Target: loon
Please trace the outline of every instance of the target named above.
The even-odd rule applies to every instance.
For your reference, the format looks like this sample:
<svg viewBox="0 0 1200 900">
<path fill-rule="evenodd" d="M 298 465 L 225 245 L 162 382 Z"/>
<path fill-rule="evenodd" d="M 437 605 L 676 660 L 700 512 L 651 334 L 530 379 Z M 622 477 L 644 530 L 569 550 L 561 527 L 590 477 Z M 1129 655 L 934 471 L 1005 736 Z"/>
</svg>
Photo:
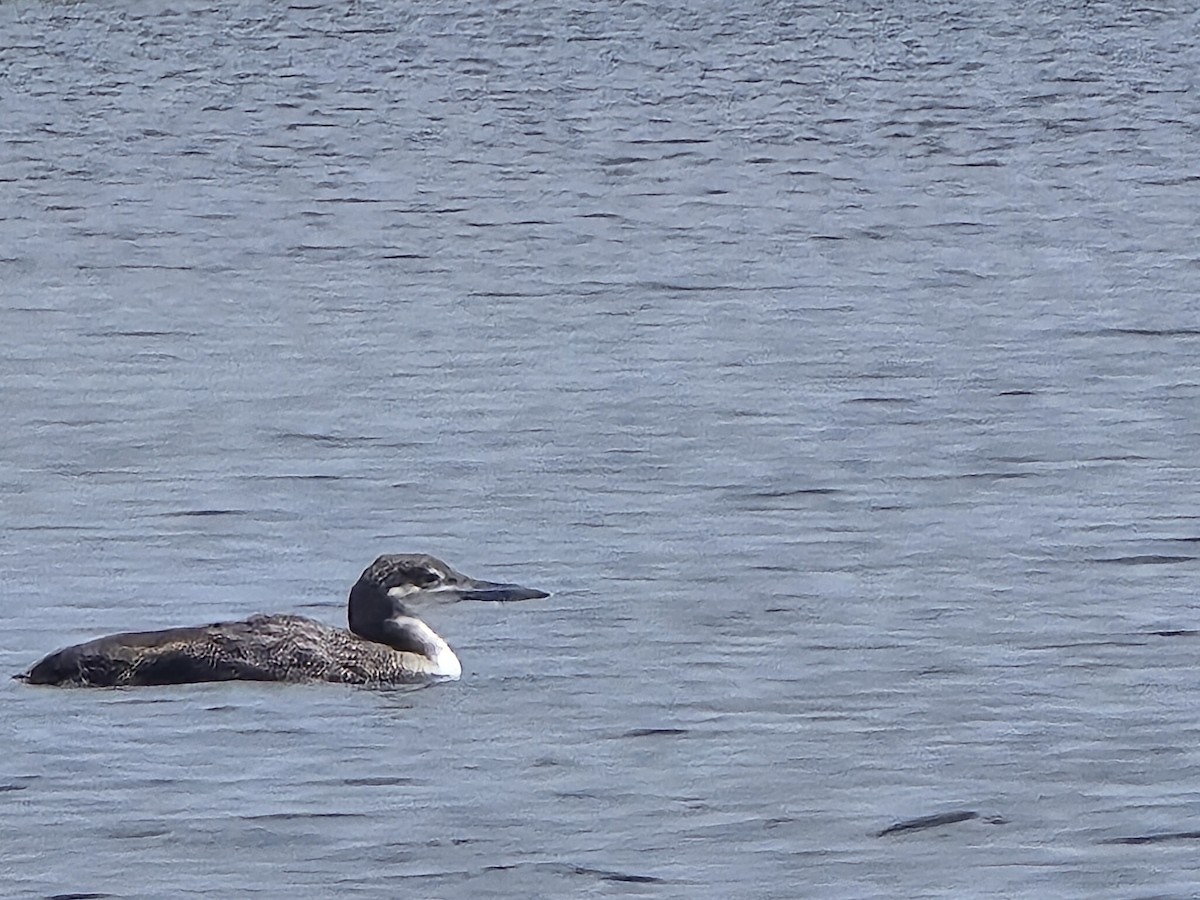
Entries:
<svg viewBox="0 0 1200 900">
<path fill-rule="evenodd" d="M 349 631 L 296 615 L 255 615 L 245 620 L 163 630 L 115 634 L 58 650 L 14 678 L 31 684 L 91 687 L 159 685 L 235 680 L 293 682 L 329 682 L 372 685 L 419 684 L 457 680 L 462 672 L 460 661 L 444 639 L 417 617 L 412 607 L 434 601 L 478 600 L 511 601 L 548 597 L 546 592 L 517 585 L 484 581 L 468 577 L 432 556 L 421 554 L 382 555 L 365 570 L 350 592 L 348 603 Z"/>
</svg>

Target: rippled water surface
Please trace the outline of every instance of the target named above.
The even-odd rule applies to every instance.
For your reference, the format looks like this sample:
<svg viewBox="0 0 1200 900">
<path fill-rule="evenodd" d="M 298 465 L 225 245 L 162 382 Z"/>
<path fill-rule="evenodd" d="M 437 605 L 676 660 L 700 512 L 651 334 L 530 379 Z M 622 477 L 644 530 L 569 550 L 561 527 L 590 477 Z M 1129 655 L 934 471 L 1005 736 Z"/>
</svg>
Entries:
<svg viewBox="0 0 1200 900">
<path fill-rule="evenodd" d="M 340 623 L 347 587 L 378 552 L 432 551 L 472 574 L 553 590 L 551 599 L 499 609 L 463 603 L 429 617 L 463 658 L 463 681 L 416 692 L 239 683 L 93 692 L 0 686 L 0 877 L 11 896 L 643 897 L 647 898 L 1194 897 L 1200 888 L 1200 709 L 1197 671 L 1200 421 L 1198 14 L 1185 4 L 1067 3 L 727 4 L 49 3 L 0 4 L 0 668 L 13 673 L 55 647 L 104 633 L 292 610 Z"/>
</svg>

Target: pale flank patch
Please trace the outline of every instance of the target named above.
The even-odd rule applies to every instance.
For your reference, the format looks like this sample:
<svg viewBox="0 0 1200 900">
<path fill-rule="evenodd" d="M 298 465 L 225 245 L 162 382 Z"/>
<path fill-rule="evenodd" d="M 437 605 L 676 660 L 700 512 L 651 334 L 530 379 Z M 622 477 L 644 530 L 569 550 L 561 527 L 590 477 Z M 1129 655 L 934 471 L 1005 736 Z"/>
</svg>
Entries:
<svg viewBox="0 0 1200 900">
<path fill-rule="evenodd" d="M 443 642 L 443 647 L 438 653 L 434 661 L 440 672 L 440 677 L 446 680 L 457 680 L 461 677 L 462 669 L 459 659 L 450 647 Z"/>
</svg>

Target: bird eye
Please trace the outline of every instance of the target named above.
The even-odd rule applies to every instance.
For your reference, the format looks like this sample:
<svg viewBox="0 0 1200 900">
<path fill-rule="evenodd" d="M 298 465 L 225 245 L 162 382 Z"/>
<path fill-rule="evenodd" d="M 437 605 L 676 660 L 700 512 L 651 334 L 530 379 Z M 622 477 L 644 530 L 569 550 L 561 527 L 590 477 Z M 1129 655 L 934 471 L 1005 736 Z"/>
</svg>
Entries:
<svg viewBox="0 0 1200 900">
<path fill-rule="evenodd" d="M 427 586 L 435 583 L 441 580 L 441 574 L 435 570 L 424 568 L 420 568 L 413 571 L 413 582 L 421 586 Z"/>
</svg>

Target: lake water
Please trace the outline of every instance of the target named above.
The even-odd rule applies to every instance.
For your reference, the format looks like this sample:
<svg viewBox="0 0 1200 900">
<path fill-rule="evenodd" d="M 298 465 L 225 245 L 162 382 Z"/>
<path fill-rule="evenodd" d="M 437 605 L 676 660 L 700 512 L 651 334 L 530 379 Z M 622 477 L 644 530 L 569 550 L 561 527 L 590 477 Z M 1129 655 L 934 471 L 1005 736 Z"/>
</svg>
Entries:
<svg viewBox="0 0 1200 900">
<path fill-rule="evenodd" d="M 546 588 L 551 599 L 501 608 L 461 604 L 429 617 L 463 659 L 463 681 L 406 693 L 244 683 L 91 692 L 0 685 L 0 880 L 7 897 L 287 896 L 755 898 L 1190 897 L 1200 895 L 1200 612 L 1200 373 L 1198 13 L 1187 4 L 781 3 L 128 3 L 13 2 L 0 4 L 0 672 L 18 672 L 55 647 L 109 632 L 295 611 L 340 624 L 349 585 L 379 552 L 431 551 L 470 574 Z"/>
</svg>

